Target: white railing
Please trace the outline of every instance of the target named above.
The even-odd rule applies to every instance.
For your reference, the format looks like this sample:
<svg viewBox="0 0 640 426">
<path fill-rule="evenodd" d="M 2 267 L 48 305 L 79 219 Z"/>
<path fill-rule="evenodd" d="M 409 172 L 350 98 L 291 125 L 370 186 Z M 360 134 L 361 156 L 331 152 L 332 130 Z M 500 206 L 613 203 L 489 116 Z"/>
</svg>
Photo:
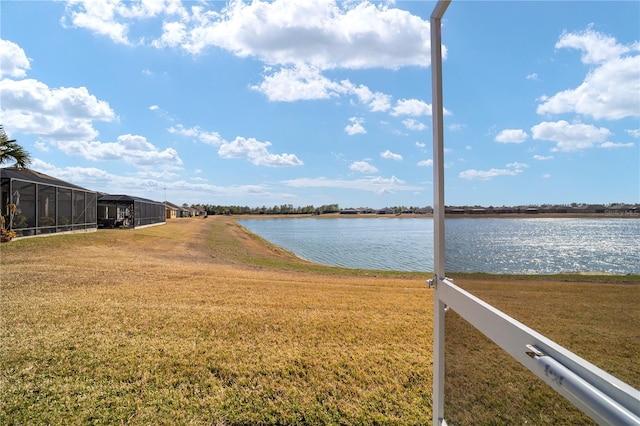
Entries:
<svg viewBox="0 0 640 426">
<path fill-rule="evenodd" d="M 488 304 L 457 286 L 445 276 L 445 245 L 443 107 L 441 37 L 441 20 L 451 0 L 439 0 L 430 17 L 431 33 L 432 102 L 433 131 L 434 239 L 434 294 L 433 426 L 447 425 L 444 418 L 445 340 L 445 312 L 451 308 L 527 368 L 598 423 L 605 425 L 640 425 L 640 392 Z"/>
<path fill-rule="evenodd" d="M 447 306 L 445 310 L 452 309 L 514 358 L 599 424 L 612 425 L 640 425 L 640 392 L 537 332 L 521 323 L 459 287 L 448 278 L 440 279 L 434 278 L 436 299 Z M 442 417 L 437 420 L 436 424 L 442 424 Z"/>
</svg>

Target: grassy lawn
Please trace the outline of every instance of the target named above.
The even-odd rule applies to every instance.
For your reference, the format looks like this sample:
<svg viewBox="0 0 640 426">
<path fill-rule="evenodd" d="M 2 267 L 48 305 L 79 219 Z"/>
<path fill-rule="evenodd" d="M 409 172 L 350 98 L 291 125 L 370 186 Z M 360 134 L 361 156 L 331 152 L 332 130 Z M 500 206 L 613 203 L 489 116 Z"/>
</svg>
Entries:
<svg viewBox="0 0 640 426">
<path fill-rule="evenodd" d="M 307 263 L 247 232 L 228 217 L 171 220 L 167 225 L 137 230 L 104 230 L 94 233 L 26 239 L 0 245 L 0 424 L 167 424 L 212 425 L 273 424 L 429 424 L 431 420 L 432 291 L 425 286 L 426 275 L 331 268 Z M 566 277 L 544 281 L 471 275 L 456 277 L 458 283 L 637 388 L 640 383 L 637 361 L 640 338 L 637 329 L 640 282 L 637 276 L 618 282 L 608 278 Z M 448 379 L 447 409 L 455 423 L 487 424 L 574 424 L 587 421 L 542 384 L 509 365 L 509 381 L 502 380 L 504 366 L 481 368 L 494 354 L 485 342 L 452 313 L 448 315 L 447 367 Z M 522 382 L 530 393 L 516 400 L 517 415 L 509 407 Z"/>
</svg>

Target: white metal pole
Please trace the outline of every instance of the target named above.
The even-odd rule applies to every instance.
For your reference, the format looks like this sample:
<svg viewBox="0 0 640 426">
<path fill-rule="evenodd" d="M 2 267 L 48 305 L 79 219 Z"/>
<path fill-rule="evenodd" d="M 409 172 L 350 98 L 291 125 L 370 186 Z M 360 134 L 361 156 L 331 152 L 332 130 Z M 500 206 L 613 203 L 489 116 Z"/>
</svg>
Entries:
<svg viewBox="0 0 640 426">
<path fill-rule="evenodd" d="M 433 332 L 434 334 L 433 371 L 433 426 L 447 425 L 444 419 L 445 339 L 445 305 L 440 299 L 438 290 L 440 281 L 445 278 L 445 228 L 444 185 L 443 110 L 441 20 L 451 0 L 439 0 L 431 15 L 430 21 L 431 39 L 432 101 L 433 143 L 433 175 L 434 209 L 434 310 Z"/>
</svg>

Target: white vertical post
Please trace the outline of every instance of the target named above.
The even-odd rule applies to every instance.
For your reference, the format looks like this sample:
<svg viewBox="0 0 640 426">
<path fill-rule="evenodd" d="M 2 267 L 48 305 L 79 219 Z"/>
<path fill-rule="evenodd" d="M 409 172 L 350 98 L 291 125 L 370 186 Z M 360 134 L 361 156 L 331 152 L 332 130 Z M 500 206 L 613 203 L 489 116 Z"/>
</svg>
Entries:
<svg viewBox="0 0 640 426">
<path fill-rule="evenodd" d="M 430 22 L 431 38 L 432 102 L 433 142 L 433 175 L 434 209 L 434 310 L 433 332 L 434 334 L 433 371 L 433 426 L 447 425 L 444 419 L 445 339 L 445 304 L 440 299 L 439 290 L 439 282 L 445 278 L 445 219 L 444 196 L 444 165 L 443 132 L 443 110 L 442 65 L 441 20 L 451 0 L 439 0 L 431 15 Z"/>
<path fill-rule="evenodd" d="M 483 301 L 454 285 L 452 281 L 445 278 L 445 232 L 444 177 L 443 109 L 441 31 L 441 20 L 451 0 L 439 0 L 430 17 L 431 36 L 432 102 L 433 137 L 434 239 L 434 315 L 433 326 L 434 338 L 433 371 L 433 426 L 446 426 L 444 415 L 445 343 L 445 304 L 449 306 L 490 339 L 599 424 L 640 425 L 640 391 L 613 377 L 542 335 L 532 330 Z"/>
</svg>

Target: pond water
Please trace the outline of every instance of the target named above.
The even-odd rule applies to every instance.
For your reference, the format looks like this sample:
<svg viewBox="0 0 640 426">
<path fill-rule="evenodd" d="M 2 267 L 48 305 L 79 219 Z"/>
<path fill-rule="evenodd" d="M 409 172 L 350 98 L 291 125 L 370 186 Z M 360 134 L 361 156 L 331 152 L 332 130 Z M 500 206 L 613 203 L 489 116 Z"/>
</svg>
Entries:
<svg viewBox="0 0 640 426">
<path fill-rule="evenodd" d="M 549 274 L 567 272 L 599 272 L 617 274 L 640 274 L 640 219 L 602 218 L 587 219 L 581 218 L 517 218 L 457 218 L 445 220 L 446 248 L 446 272 L 477 272 L 515 274 Z M 238 223 L 269 241 L 286 249 L 305 259 L 322 264 L 352 268 L 428 272 L 433 271 L 433 220 L 429 218 L 279 218 L 275 219 L 239 219 Z"/>
</svg>

